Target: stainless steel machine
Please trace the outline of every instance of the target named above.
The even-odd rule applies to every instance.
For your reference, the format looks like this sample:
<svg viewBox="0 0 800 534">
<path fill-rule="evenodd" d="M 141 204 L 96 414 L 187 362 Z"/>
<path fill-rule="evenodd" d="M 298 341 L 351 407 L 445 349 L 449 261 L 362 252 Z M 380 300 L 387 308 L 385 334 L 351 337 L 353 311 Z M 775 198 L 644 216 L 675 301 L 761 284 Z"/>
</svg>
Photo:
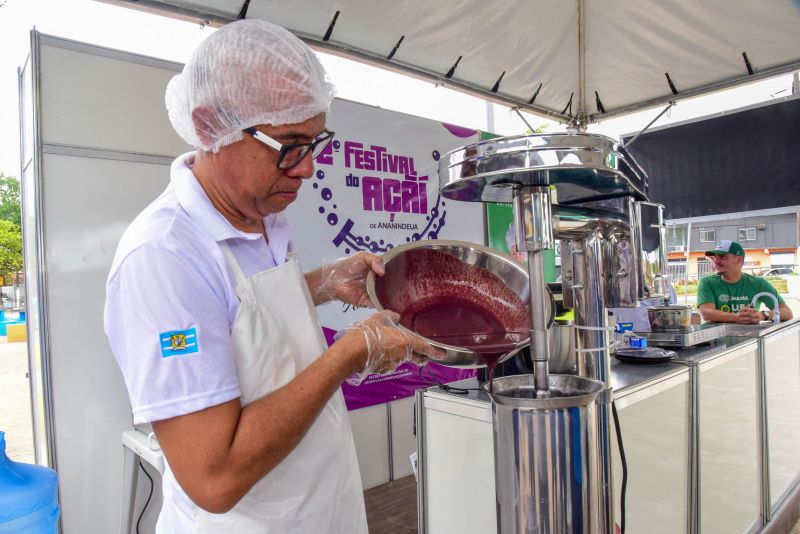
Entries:
<svg viewBox="0 0 800 534">
<path fill-rule="evenodd" d="M 609 343 L 606 307 L 636 307 L 638 299 L 663 295 L 664 238 L 663 217 L 658 206 L 647 201 L 645 174 L 620 144 L 603 136 L 580 133 L 518 136 L 484 141 L 450 152 L 440 162 L 440 194 L 453 200 L 513 203 L 517 249 L 527 251 L 530 288 L 532 375 L 496 378 L 493 396 L 498 533 L 613 532 L 609 429 L 610 376 Z M 577 375 L 549 375 L 549 349 L 545 318 L 545 288 L 541 252 L 553 248 L 556 237 L 562 242 L 562 274 L 565 305 L 575 309 Z"/>
</svg>

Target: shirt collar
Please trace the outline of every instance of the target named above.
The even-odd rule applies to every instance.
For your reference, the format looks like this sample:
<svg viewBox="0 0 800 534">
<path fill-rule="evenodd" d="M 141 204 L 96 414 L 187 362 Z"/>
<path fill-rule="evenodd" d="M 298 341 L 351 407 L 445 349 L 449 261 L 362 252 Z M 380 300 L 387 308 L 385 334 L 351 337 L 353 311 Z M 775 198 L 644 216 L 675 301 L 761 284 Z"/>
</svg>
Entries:
<svg viewBox="0 0 800 534">
<path fill-rule="evenodd" d="M 180 156 L 173 161 L 171 168 L 171 182 L 174 188 L 178 202 L 193 220 L 202 227 L 218 242 L 234 238 L 252 240 L 263 238 L 262 234 L 244 232 L 237 229 L 214 207 L 204 190 L 195 177 L 192 170 L 196 153 L 190 152 Z M 273 217 L 269 216 L 264 219 L 265 229 L 269 232 L 270 228 L 269 221 Z"/>
</svg>

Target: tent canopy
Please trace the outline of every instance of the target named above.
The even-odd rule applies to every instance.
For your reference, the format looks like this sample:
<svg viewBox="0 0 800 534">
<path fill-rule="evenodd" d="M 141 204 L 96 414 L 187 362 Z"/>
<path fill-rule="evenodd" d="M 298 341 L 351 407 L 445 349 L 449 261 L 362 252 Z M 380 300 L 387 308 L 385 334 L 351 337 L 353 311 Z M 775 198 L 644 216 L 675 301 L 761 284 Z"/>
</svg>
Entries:
<svg viewBox="0 0 800 534">
<path fill-rule="evenodd" d="M 292 31 L 314 48 L 420 77 L 494 101 L 562 121 L 590 122 L 800 69 L 800 0 L 636 0 L 522 0 L 510 1 L 462 0 L 454 1 L 432 0 L 156 0 L 100 0 L 219 26 L 242 17 L 267 19 Z"/>
</svg>

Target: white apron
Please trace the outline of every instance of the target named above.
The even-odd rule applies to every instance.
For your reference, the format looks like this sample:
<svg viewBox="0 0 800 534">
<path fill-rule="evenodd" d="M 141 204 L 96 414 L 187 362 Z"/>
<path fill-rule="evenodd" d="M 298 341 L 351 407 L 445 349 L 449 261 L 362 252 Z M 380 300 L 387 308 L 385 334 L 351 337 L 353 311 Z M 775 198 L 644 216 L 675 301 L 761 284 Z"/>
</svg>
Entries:
<svg viewBox="0 0 800 534">
<path fill-rule="evenodd" d="M 298 446 L 242 498 L 232 510 L 223 514 L 211 514 L 190 503 L 196 533 L 252 534 L 368 534 L 362 489 L 351 429 L 342 393 L 339 389 L 327 403 Z M 291 253 L 284 264 L 246 278 L 227 244 L 222 241 L 221 248 L 236 276 L 236 292 L 240 300 L 240 307 L 232 329 L 232 342 L 241 392 L 241 404 L 245 406 L 284 386 L 321 355 L 327 348 L 309 290 L 295 254 Z M 163 511 L 158 523 L 169 533 L 169 519 Z M 183 503 L 176 502 L 177 507 L 187 511 Z M 168 498 L 176 495 L 165 495 L 165 508 Z"/>
</svg>

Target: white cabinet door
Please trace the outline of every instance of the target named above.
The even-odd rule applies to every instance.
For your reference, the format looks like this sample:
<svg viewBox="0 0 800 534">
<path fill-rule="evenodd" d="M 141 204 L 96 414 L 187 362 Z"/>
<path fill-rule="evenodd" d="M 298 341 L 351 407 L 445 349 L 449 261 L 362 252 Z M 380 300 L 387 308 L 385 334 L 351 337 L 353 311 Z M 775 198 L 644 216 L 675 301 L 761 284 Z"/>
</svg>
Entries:
<svg viewBox="0 0 800 534">
<path fill-rule="evenodd" d="M 630 533 L 673 534 L 685 531 L 687 526 L 689 475 L 689 368 L 679 376 L 669 379 L 638 392 L 615 399 L 617 406 L 627 466 L 626 515 L 626 531 Z M 622 469 L 616 437 L 611 438 L 615 515 L 615 522 L 620 525 L 621 515 L 621 501 Z"/>
<path fill-rule="evenodd" d="M 788 330 L 765 338 L 765 357 L 769 451 L 770 495 L 770 503 L 773 509 L 800 472 L 800 327 L 796 326 Z"/>
<path fill-rule="evenodd" d="M 714 533 L 727 534 L 747 531 L 753 523 L 759 520 L 760 506 L 758 453 L 759 432 L 757 414 L 757 372 L 758 344 L 753 342 L 744 347 L 699 365 L 700 515 L 701 530 L 703 534 Z"/>
</svg>

